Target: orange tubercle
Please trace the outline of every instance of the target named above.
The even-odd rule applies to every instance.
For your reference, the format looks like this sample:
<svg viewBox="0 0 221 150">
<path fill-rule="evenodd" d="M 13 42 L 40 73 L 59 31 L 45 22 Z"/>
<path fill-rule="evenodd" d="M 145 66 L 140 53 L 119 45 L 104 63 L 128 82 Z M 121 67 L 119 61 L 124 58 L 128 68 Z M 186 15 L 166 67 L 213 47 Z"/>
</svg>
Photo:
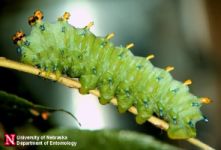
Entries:
<svg viewBox="0 0 221 150">
<path fill-rule="evenodd" d="M 25 36 L 24 32 L 20 31 L 18 31 L 14 34 L 16 35 L 13 35 L 12 39 L 15 44 L 17 44 L 17 42 L 22 40 Z"/>
<path fill-rule="evenodd" d="M 43 13 L 39 10 L 37 10 L 34 12 L 34 16 L 37 17 L 37 20 L 42 20 L 44 16 L 43 17 Z"/>
<path fill-rule="evenodd" d="M 212 100 L 206 97 L 202 97 L 204 98 L 200 98 L 200 102 L 204 104 L 209 104 L 213 101 Z"/>
<path fill-rule="evenodd" d="M 43 112 L 42 111 L 41 116 L 43 120 L 47 120 L 49 116 L 49 112 Z"/>
<path fill-rule="evenodd" d="M 189 79 L 183 82 L 185 83 L 182 84 L 187 85 L 191 85 L 192 83 L 193 82 Z"/>
</svg>

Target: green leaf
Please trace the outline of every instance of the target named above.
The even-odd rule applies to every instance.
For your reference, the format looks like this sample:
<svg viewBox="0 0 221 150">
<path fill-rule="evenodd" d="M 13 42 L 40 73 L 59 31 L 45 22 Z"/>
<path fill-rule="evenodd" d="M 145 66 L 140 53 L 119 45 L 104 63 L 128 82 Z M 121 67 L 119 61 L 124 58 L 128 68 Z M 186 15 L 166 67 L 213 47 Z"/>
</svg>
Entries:
<svg viewBox="0 0 221 150">
<path fill-rule="evenodd" d="M 41 116 L 43 119 L 47 119 L 48 115 L 53 112 L 58 111 L 64 112 L 70 115 L 78 122 L 78 123 L 80 127 L 80 124 L 76 117 L 74 115 L 67 111 L 63 109 L 58 109 L 44 106 L 40 105 L 33 104 L 33 103 L 25 99 L 12 94 L 7 93 L 3 91 L 0 91 L 0 116 L 3 115 L 3 116 L 7 115 L 16 117 L 18 114 L 22 114 L 23 117 L 30 118 L 37 116 Z"/>
<path fill-rule="evenodd" d="M 150 136 L 134 132 L 128 131 L 103 130 L 91 131 L 87 130 L 65 129 L 54 129 L 50 131 L 44 134 L 44 135 L 49 136 L 67 136 L 68 140 L 54 140 L 57 141 L 62 141 L 77 142 L 77 146 L 64 145 L 60 145 L 38 146 L 37 150 L 52 149 L 50 150 L 58 149 L 73 150 L 71 149 L 78 150 L 87 150 L 85 149 L 94 150 L 176 150 L 180 149 L 173 146 L 157 141 L 157 140 Z"/>
</svg>

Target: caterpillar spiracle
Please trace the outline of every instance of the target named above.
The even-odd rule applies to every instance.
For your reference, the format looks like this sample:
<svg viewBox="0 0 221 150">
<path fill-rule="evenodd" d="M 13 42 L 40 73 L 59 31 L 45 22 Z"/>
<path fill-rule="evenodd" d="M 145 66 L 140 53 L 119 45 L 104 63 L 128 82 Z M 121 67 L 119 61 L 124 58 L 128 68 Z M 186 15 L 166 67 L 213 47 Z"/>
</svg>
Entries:
<svg viewBox="0 0 221 150">
<path fill-rule="evenodd" d="M 149 60 L 155 56 L 151 55 L 145 58 L 133 55 L 129 49 L 134 45 L 130 44 L 125 47 L 120 46 L 116 46 L 109 40 L 114 36 L 113 32 L 105 37 L 97 37 L 89 30 L 93 23 L 89 23 L 85 28 L 76 28 L 68 23 L 70 15 L 67 11 L 54 24 L 42 21 L 43 17 L 43 13 L 39 10 L 34 12 L 34 15 L 30 17 L 28 21 L 32 28 L 31 34 L 27 36 L 21 31 L 17 32 L 13 37 L 14 43 L 18 45 L 17 49 L 21 54 L 21 62 L 32 65 L 49 72 L 53 72 L 60 76 L 61 74 L 66 75 L 72 78 L 78 78 L 81 84 L 80 93 L 86 94 L 91 90 L 97 88 L 100 92 L 99 102 L 102 104 L 108 104 L 112 98 L 116 97 L 118 101 L 118 110 L 122 113 L 128 110 L 131 106 L 135 106 L 138 111 L 136 118 L 136 123 L 141 124 L 154 114 L 162 118 L 169 123 L 169 128 L 167 131 L 169 137 L 175 139 L 184 139 L 196 136 L 196 123 L 201 120 L 208 121 L 202 114 L 200 110 L 202 103 L 209 103 L 211 99 L 205 98 L 200 98 L 190 93 L 188 86 L 192 80 L 187 80 L 183 83 L 173 79 L 170 72 L 174 68 L 169 66 L 165 69 L 161 69 L 152 65 Z"/>
</svg>

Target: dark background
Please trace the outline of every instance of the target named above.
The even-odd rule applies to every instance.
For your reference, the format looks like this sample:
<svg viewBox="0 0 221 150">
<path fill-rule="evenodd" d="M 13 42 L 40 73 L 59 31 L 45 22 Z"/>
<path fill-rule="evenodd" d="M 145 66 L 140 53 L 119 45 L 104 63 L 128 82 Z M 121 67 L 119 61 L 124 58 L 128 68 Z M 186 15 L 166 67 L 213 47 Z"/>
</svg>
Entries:
<svg viewBox="0 0 221 150">
<path fill-rule="evenodd" d="M 133 0 L 110 1 L 106 0 L 83 1 L 53 0 L 40 0 L 36 1 L 22 0 L 17 1 L 9 0 L 0 0 L 0 55 L 14 60 L 19 60 L 19 56 L 16 52 L 16 47 L 12 42 L 11 37 L 16 31 L 21 30 L 28 34 L 31 30 L 27 22 L 27 18 L 32 15 L 35 10 L 39 9 L 43 11 L 45 16 L 45 20 L 53 22 L 66 11 L 70 12 L 72 16 L 69 22 L 73 25 L 79 27 L 85 27 L 89 21 L 94 21 L 95 25 L 91 30 L 97 35 L 104 36 L 108 33 L 115 31 L 116 35 L 113 41 L 116 45 L 125 45 L 131 42 L 135 43 L 135 47 L 131 50 L 135 55 L 144 56 L 152 53 L 157 57 L 152 61 L 155 66 L 163 68 L 168 65 L 172 65 L 176 68 L 172 73 L 175 79 L 182 81 L 190 78 L 193 82 L 190 88 L 192 93 L 203 97 L 207 96 L 214 100 L 212 104 L 202 107 L 202 111 L 209 119 L 209 123 L 200 122 L 197 124 L 198 138 L 208 144 L 218 149 L 221 149 L 220 139 L 221 135 L 220 123 L 221 103 L 220 87 L 221 79 L 221 46 L 220 42 L 221 36 L 221 2 L 217 0 L 210 1 L 208 0 Z M 67 109 L 75 114 L 82 124 L 82 129 L 97 129 L 108 128 L 134 130 L 140 132 L 144 132 L 164 141 L 186 148 L 192 149 L 195 148 L 184 141 L 173 141 L 167 138 L 166 134 L 149 123 L 142 125 L 137 125 L 134 120 L 134 116 L 128 113 L 123 115 L 119 114 L 114 106 L 109 105 L 105 106 L 100 105 L 94 96 L 82 96 L 75 90 L 69 89 L 61 85 L 27 74 L 8 69 L 0 68 L 0 89 L 20 96 L 28 99 L 36 103 L 48 106 Z M 44 131 L 52 127 L 64 127 L 73 128 L 73 120 L 68 116 L 61 113 L 55 113 L 47 122 L 41 121 L 34 125 Z M 16 123 L 11 126 L 17 126 Z"/>
</svg>

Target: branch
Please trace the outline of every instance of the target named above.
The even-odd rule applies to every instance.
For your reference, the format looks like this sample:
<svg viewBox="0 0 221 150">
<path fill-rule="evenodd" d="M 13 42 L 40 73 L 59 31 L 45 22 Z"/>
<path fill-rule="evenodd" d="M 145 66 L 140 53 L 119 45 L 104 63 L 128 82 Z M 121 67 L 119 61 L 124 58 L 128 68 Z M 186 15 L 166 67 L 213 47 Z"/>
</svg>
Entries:
<svg viewBox="0 0 221 150">
<path fill-rule="evenodd" d="M 76 80 L 66 77 L 61 77 L 57 78 L 55 74 L 46 72 L 38 69 L 32 66 L 24 64 L 14 61 L 7 59 L 3 57 L 0 57 L 0 67 L 8 68 L 13 69 L 31 74 L 32 74 L 55 81 L 56 81 L 63 85 L 71 88 L 75 88 L 79 89 L 81 86 L 81 85 L 78 80 Z M 147 120 L 151 123 L 159 128 L 163 130 L 167 130 L 169 127 L 168 123 L 154 116 L 152 116 Z M 206 144 L 195 138 L 190 138 L 186 140 L 188 141 L 188 142 L 202 149 L 209 150 L 213 150 L 215 149 Z M 128 111 L 135 115 L 137 115 L 137 109 L 133 106 L 129 108 Z M 100 96 L 100 92 L 99 91 L 95 89 L 96 90 L 90 90 L 90 94 L 92 94 L 98 97 Z M 118 105 L 117 103 L 117 99 L 115 98 L 114 97 L 111 101 L 112 104 L 116 106 Z"/>
</svg>

